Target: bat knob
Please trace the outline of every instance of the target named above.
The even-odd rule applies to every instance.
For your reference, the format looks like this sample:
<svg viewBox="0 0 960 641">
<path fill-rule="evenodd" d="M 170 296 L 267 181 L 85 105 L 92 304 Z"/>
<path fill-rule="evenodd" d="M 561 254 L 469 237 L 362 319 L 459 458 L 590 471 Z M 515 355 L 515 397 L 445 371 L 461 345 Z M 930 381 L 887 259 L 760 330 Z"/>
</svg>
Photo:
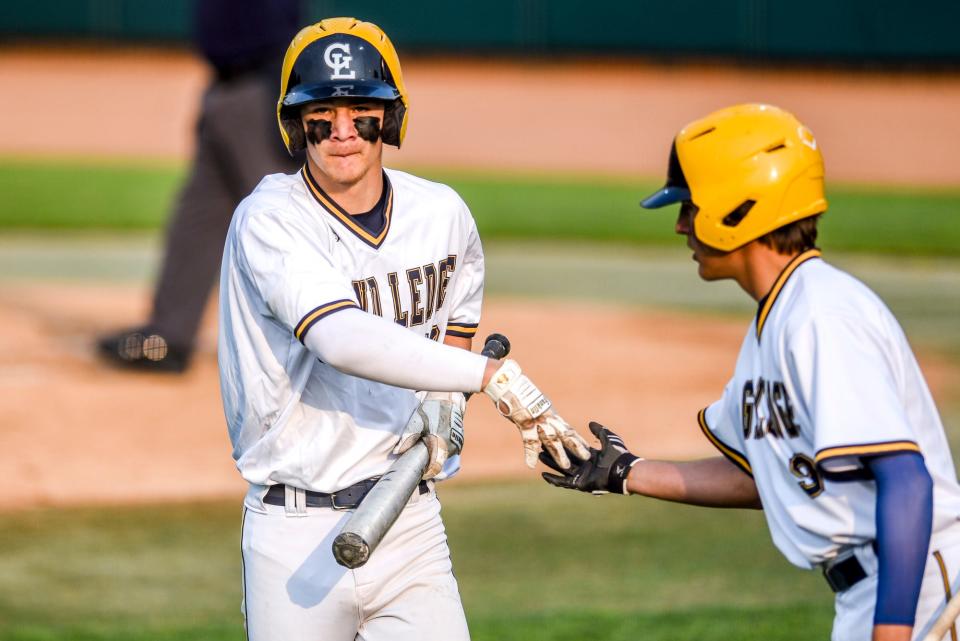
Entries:
<svg viewBox="0 0 960 641">
<path fill-rule="evenodd" d="M 340 565 L 349 569 L 354 569 L 363 565 L 368 561 L 370 554 L 370 549 L 367 543 L 358 534 L 351 532 L 343 532 L 338 535 L 334 541 L 332 548 L 335 559 Z"/>
<path fill-rule="evenodd" d="M 511 349 L 510 341 L 504 335 L 497 333 L 491 333 L 485 340 L 484 352 L 489 352 L 492 357 L 498 359 L 504 358 L 510 353 Z"/>
</svg>

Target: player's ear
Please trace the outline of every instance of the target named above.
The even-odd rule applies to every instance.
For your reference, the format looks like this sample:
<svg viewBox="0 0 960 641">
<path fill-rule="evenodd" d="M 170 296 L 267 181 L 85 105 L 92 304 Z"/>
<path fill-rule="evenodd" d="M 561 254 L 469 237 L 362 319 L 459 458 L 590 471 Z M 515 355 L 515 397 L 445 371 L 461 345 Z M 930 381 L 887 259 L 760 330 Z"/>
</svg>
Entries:
<svg viewBox="0 0 960 641">
<path fill-rule="evenodd" d="M 304 150 L 306 146 L 306 124 L 302 118 L 294 119 L 285 119 L 282 120 L 282 124 L 289 140 L 289 148 L 291 152 L 295 152 Z"/>
<path fill-rule="evenodd" d="M 406 108 L 399 99 L 385 104 L 384 118 L 381 133 L 384 144 L 400 147 L 402 135 L 403 120 Z"/>
</svg>

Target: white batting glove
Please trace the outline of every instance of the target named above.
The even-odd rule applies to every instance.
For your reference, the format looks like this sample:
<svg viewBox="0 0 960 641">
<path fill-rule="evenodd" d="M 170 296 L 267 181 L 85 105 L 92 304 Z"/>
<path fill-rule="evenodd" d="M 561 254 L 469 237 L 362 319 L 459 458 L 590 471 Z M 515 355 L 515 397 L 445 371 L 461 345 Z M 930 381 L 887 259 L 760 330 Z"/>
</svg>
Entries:
<svg viewBox="0 0 960 641">
<path fill-rule="evenodd" d="M 459 392 L 428 392 L 409 420 L 393 453 L 399 455 L 407 451 L 422 439 L 428 448 L 429 460 L 422 477 L 423 481 L 432 478 L 440 473 L 446 460 L 462 450 L 464 440 L 463 419 L 465 408 L 465 396 Z"/>
<path fill-rule="evenodd" d="M 508 359 L 501 365 L 483 391 L 493 400 L 499 412 L 519 427 L 523 442 L 526 465 L 531 468 L 535 467 L 541 449 L 545 449 L 562 469 L 569 469 L 570 463 L 565 448 L 582 460 L 590 459 L 589 445 L 552 409 L 552 404 L 522 371 L 516 361 Z"/>
</svg>

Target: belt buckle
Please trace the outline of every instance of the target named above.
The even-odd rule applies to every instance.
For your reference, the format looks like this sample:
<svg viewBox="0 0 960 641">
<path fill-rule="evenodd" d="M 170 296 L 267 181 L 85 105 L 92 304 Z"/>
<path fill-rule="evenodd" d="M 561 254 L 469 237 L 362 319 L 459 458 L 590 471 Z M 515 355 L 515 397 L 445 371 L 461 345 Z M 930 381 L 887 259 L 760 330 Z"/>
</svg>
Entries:
<svg viewBox="0 0 960 641">
<path fill-rule="evenodd" d="M 842 585 L 834 580 L 831 570 L 826 567 L 825 566 L 822 570 L 825 579 L 833 593 L 837 593 L 841 592 L 847 587 L 844 585 Z"/>
<path fill-rule="evenodd" d="M 353 509 L 356 505 L 338 505 L 336 500 L 338 492 L 334 492 L 329 495 L 331 503 L 331 508 L 336 511 L 343 511 Z"/>
<path fill-rule="evenodd" d="M 864 578 L 866 574 L 857 558 L 853 549 L 848 549 L 826 563 L 823 567 L 823 573 L 827 583 L 834 593 L 844 592 Z"/>
</svg>

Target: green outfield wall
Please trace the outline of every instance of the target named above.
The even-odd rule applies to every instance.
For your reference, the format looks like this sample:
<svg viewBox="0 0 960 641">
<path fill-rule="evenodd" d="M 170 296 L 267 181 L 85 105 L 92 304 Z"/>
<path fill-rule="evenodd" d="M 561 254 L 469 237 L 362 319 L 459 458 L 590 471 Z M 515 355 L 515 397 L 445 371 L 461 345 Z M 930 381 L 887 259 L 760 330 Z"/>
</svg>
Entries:
<svg viewBox="0 0 960 641">
<path fill-rule="evenodd" d="M 653 0 L 590 2 L 579 0 L 418 0 L 410 3 L 391 0 L 304 0 L 305 15 L 311 20 L 334 15 L 351 15 L 373 20 L 385 28 L 403 52 L 482 54 L 503 57 L 519 55 L 636 55 L 669 58 L 715 57 L 751 61 L 805 61 L 855 64 L 960 65 L 960 38 L 955 37 L 960 18 L 960 3 L 956 0 L 807 0 L 801 3 L 776 0 Z M 128 42 L 189 43 L 194 0 L 48 0 L 36 2 L 13 1 L 0 3 L 0 39 L 6 42 L 69 39 Z"/>
</svg>

